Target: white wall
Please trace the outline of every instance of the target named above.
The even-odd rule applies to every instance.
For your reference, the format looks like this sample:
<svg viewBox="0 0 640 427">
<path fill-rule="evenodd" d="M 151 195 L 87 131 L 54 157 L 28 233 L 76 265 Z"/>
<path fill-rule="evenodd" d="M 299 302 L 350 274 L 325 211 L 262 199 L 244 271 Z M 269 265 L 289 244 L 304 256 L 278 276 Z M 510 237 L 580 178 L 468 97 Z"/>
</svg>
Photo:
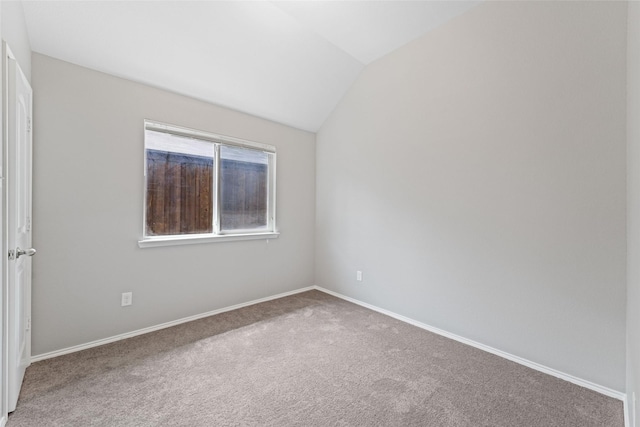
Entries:
<svg viewBox="0 0 640 427">
<path fill-rule="evenodd" d="M 38 54 L 32 56 L 34 96 L 34 246 L 39 251 L 33 262 L 33 355 L 40 354 L 283 292 L 313 285 L 314 265 L 315 136 L 309 133 L 73 65 Z M 270 144 L 277 147 L 277 218 L 280 238 L 267 242 L 263 240 L 140 249 L 136 244 L 142 233 L 143 195 L 143 122 L 145 118 Z M 120 293 L 133 291 L 133 306 L 120 308 Z"/>
<path fill-rule="evenodd" d="M 487 2 L 367 67 L 317 135 L 316 284 L 476 341 L 618 391 L 625 391 L 625 196 L 625 124 L 626 4 L 614 2 Z M 364 282 L 355 282 L 356 270 L 364 271 Z"/>
<path fill-rule="evenodd" d="M 640 397 L 640 2 L 628 2 L 628 51 L 627 74 L 627 156 L 628 178 L 627 184 L 628 206 L 628 217 L 627 240 L 628 244 L 627 261 L 628 282 L 627 286 L 627 397 L 630 411 L 634 409 L 633 398 L 634 392 L 636 397 L 635 424 L 631 427 L 640 427 L 640 417 L 637 398 Z M 628 418 L 633 420 L 633 415 Z"/>
<path fill-rule="evenodd" d="M 2 39 L 6 41 L 10 47 L 27 79 L 31 80 L 31 49 L 27 31 L 23 7 L 21 1 L 0 1 L 1 17 L 1 33 Z"/>
</svg>

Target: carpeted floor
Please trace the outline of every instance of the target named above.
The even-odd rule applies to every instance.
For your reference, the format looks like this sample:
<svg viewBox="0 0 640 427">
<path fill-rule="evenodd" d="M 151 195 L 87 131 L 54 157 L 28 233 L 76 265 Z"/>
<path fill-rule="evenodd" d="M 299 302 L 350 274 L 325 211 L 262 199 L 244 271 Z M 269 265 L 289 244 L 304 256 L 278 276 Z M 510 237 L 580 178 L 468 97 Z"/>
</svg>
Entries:
<svg viewBox="0 0 640 427">
<path fill-rule="evenodd" d="M 507 427 L 530 426 L 623 427 L 623 411 L 621 402 L 325 294 L 311 291 L 233 311 L 92 349 L 35 363 L 28 369 L 16 411 L 10 416 L 7 427 L 32 426 L 279 426 L 503 426 Z"/>
</svg>

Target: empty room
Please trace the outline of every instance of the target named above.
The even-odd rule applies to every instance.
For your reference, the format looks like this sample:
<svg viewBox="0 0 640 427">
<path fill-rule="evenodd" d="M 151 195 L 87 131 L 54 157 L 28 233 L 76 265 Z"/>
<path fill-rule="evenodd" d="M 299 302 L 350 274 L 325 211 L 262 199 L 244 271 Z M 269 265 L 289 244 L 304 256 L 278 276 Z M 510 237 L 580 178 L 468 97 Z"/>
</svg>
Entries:
<svg viewBox="0 0 640 427">
<path fill-rule="evenodd" d="M 0 342 L 0 426 L 215 426 L 640 427 L 640 27 L 640 1 L 38 1 L 0 0 L 1 71 L 0 217 L 3 249 Z"/>
</svg>

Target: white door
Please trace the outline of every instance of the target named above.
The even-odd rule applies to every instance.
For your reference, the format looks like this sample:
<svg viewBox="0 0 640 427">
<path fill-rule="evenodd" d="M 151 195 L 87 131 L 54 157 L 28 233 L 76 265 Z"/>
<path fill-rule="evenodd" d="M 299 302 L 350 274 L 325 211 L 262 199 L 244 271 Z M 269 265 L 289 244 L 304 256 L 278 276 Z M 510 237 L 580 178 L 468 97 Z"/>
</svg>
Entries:
<svg viewBox="0 0 640 427">
<path fill-rule="evenodd" d="M 7 72 L 7 150 L 6 177 L 8 238 L 8 317 L 7 321 L 8 329 L 7 351 L 8 355 L 8 409 L 9 413 L 15 409 L 23 378 L 31 357 L 31 256 L 36 252 L 32 248 L 31 225 L 31 195 L 32 139 L 31 133 L 32 89 L 17 63 L 6 48 Z"/>
</svg>

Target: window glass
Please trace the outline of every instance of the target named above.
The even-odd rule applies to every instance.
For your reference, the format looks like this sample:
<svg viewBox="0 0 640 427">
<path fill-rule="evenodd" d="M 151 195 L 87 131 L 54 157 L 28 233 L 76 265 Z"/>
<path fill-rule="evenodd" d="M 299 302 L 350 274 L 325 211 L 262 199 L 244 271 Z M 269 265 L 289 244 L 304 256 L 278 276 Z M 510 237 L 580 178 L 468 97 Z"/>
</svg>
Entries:
<svg viewBox="0 0 640 427">
<path fill-rule="evenodd" d="M 149 241 L 165 236 L 198 235 L 197 238 L 208 237 L 271 233 L 275 233 L 275 147 L 268 145 L 149 121 L 145 121 L 145 202 L 144 239 Z"/>
<path fill-rule="evenodd" d="M 212 143 L 148 130 L 146 136 L 147 195 L 146 204 L 146 235 L 151 236 L 166 235 L 211 233 L 213 229 L 213 195 L 214 147 Z"/>
<path fill-rule="evenodd" d="M 259 230 L 266 230 L 268 223 L 268 198 L 269 154 L 257 150 L 221 145 L 220 150 L 220 169 L 221 231 L 254 229 Z"/>
</svg>

